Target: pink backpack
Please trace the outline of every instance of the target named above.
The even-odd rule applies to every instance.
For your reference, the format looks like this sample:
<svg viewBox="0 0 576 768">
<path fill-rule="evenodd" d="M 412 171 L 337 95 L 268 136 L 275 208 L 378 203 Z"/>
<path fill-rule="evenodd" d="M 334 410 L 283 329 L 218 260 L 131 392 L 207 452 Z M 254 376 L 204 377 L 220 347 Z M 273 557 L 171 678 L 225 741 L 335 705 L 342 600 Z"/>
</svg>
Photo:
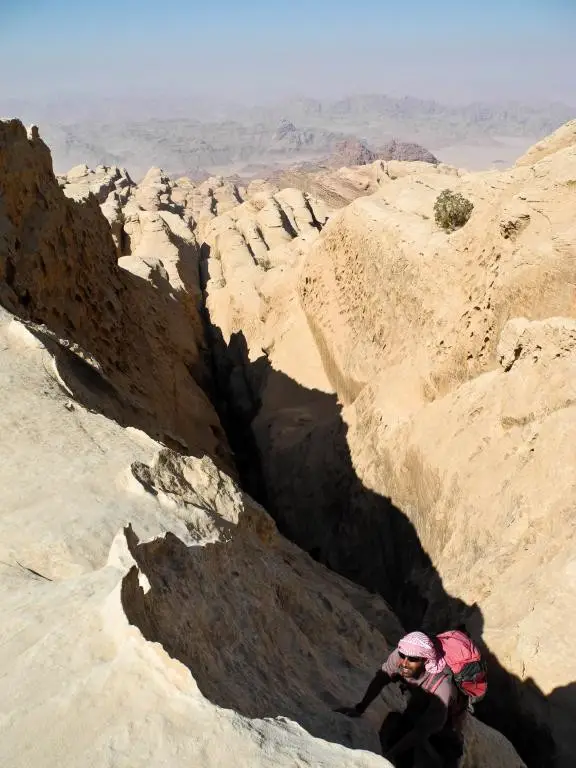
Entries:
<svg viewBox="0 0 576 768">
<path fill-rule="evenodd" d="M 453 630 L 436 635 L 436 640 L 442 649 L 453 681 L 459 690 L 468 697 L 472 703 L 477 702 L 485 696 L 487 689 L 487 670 L 486 665 L 477 646 L 465 632 L 458 630 Z"/>
</svg>

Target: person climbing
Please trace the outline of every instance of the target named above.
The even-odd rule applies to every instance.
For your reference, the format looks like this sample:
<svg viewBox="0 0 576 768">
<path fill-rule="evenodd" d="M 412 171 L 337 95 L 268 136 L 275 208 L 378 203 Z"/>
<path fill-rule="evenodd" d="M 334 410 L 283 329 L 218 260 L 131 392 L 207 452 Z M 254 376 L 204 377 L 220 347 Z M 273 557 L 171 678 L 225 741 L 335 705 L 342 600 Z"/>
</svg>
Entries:
<svg viewBox="0 0 576 768">
<path fill-rule="evenodd" d="M 462 725 L 468 706 L 468 697 L 453 681 L 441 644 L 421 632 L 413 632 L 403 637 L 371 681 L 362 700 L 354 706 L 335 710 L 351 717 L 360 717 L 389 682 L 400 682 L 403 690 L 409 694 L 409 699 L 404 713 L 391 712 L 383 723 L 379 733 L 383 756 L 390 760 L 397 768 L 457 768 L 463 753 Z"/>
</svg>

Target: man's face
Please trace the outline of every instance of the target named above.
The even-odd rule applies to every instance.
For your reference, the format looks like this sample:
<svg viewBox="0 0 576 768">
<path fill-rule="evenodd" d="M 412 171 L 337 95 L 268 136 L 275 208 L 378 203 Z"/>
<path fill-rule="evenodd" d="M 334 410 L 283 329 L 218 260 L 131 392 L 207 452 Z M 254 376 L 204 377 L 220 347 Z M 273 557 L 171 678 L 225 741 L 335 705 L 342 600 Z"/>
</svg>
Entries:
<svg viewBox="0 0 576 768">
<path fill-rule="evenodd" d="M 400 662 L 399 669 L 400 675 L 406 679 L 417 679 L 424 673 L 425 660 L 419 657 L 407 656 L 399 651 Z"/>
</svg>

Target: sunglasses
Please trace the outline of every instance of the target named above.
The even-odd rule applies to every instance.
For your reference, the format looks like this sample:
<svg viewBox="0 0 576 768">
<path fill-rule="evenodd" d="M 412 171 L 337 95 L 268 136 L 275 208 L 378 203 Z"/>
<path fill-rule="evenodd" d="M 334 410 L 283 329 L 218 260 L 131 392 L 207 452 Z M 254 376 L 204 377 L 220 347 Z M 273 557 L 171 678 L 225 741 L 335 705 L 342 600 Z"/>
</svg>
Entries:
<svg viewBox="0 0 576 768">
<path fill-rule="evenodd" d="M 407 660 L 408 662 L 415 663 L 423 662 L 426 660 L 421 657 L 413 656 L 409 656 L 399 651 L 398 652 L 398 656 L 403 660 Z"/>
</svg>

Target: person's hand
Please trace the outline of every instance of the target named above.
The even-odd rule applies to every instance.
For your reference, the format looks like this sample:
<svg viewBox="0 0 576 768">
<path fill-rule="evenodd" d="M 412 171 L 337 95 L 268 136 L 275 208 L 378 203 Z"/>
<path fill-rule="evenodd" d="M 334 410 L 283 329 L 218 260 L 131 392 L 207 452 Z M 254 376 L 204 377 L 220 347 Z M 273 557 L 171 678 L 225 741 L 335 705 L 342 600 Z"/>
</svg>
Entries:
<svg viewBox="0 0 576 768">
<path fill-rule="evenodd" d="M 358 705 L 352 707 L 343 707 L 335 709 L 334 711 L 352 718 L 357 718 L 362 716 L 363 711 L 358 708 Z"/>
</svg>

